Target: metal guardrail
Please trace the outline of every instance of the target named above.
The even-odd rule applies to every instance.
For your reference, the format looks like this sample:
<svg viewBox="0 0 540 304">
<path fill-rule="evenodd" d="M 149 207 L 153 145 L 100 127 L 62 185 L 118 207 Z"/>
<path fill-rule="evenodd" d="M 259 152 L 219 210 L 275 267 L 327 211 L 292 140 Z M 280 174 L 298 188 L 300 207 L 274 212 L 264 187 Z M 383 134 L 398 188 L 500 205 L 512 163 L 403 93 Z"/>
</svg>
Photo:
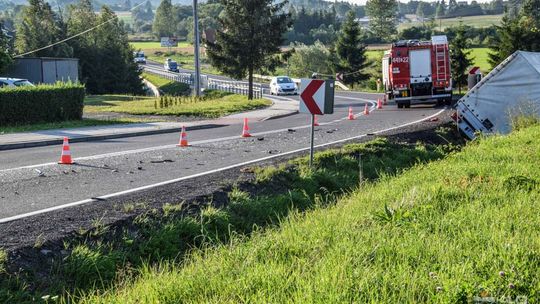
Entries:
<svg viewBox="0 0 540 304">
<path fill-rule="evenodd" d="M 145 72 L 163 77 L 169 80 L 187 84 L 191 86 L 194 82 L 194 78 L 193 74 L 189 73 L 175 73 L 167 71 L 162 70 L 157 68 L 149 67 L 145 66 L 147 67 L 144 67 Z"/>
<path fill-rule="evenodd" d="M 248 83 L 236 81 L 228 81 L 212 79 L 208 79 L 208 84 L 207 88 L 210 89 L 224 91 L 242 95 L 249 95 L 249 87 Z M 263 88 L 261 87 L 256 88 L 254 84 L 253 93 L 253 97 L 258 99 L 262 98 L 263 92 Z"/>
<path fill-rule="evenodd" d="M 249 88 L 248 83 L 240 81 L 228 81 L 209 78 L 207 75 L 201 75 L 201 87 L 205 89 L 209 89 L 223 91 L 247 96 L 249 93 Z M 175 73 L 152 67 L 144 66 L 143 68 L 145 72 L 165 78 L 169 80 L 188 84 L 192 87 L 194 84 L 194 73 Z M 253 97 L 258 99 L 262 98 L 264 91 L 261 84 L 256 88 L 254 83 L 253 93 Z"/>
</svg>

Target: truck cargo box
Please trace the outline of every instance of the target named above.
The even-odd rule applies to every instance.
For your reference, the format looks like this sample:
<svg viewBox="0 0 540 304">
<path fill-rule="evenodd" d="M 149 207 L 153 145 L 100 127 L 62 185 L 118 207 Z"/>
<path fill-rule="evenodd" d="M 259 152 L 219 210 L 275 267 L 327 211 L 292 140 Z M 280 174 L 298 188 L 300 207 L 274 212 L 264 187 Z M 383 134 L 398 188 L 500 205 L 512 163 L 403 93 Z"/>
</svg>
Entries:
<svg viewBox="0 0 540 304">
<path fill-rule="evenodd" d="M 540 115 L 540 53 L 518 51 L 509 57 L 487 75 L 462 98 L 456 104 L 458 126 L 469 138 L 474 139 L 477 132 L 488 134 L 508 134 L 511 130 L 511 117 L 524 111 L 528 114 Z"/>
</svg>

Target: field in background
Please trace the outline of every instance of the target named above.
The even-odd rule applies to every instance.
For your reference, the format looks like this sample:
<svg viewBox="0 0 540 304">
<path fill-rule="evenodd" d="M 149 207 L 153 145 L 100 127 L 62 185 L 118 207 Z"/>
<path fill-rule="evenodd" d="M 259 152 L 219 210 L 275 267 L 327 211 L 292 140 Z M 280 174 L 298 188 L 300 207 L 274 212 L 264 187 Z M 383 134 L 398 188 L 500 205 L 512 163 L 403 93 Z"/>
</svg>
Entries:
<svg viewBox="0 0 540 304">
<path fill-rule="evenodd" d="M 473 57 L 474 66 L 479 66 L 484 73 L 485 73 L 491 70 L 491 67 L 488 61 L 488 56 L 489 48 L 473 48 L 471 53 L 471 57 Z M 368 50 L 366 53 L 369 59 L 377 61 L 382 60 L 383 51 L 377 50 Z"/>
<path fill-rule="evenodd" d="M 161 43 L 158 41 L 156 42 L 130 42 L 130 44 L 135 50 L 152 51 L 167 51 L 170 50 L 166 47 L 161 47 Z M 176 51 L 181 51 L 179 50 L 186 51 L 183 49 L 187 48 L 191 48 L 191 53 L 193 53 L 193 47 L 189 42 L 183 41 L 178 43 L 178 47 L 175 47 L 169 49 L 171 50 Z"/>
<path fill-rule="evenodd" d="M 484 27 L 488 27 L 492 25 L 499 25 L 502 19 L 502 15 L 485 15 L 481 16 L 472 16 L 453 18 L 442 19 L 438 19 L 435 21 L 436 29 L 439 30 L 443 30 L 447 27 L 457 26 L 462 22 L 466 25 L 474 27 L 478 27 L 482 28 Z M 410 27 L 415 26 L 419 26 L 427 22 L 414 21 L 399 24 L 398 29 L 401 30 Z"/>
<path fill-rule="evenodd" d="M 130 24 L 130 26 L 133 22 L 132 15 L 130 11 L 116 11 L 115 13 L 118 17 L 118 19 L 123 21 L 126 24 Z"/>
</svg>

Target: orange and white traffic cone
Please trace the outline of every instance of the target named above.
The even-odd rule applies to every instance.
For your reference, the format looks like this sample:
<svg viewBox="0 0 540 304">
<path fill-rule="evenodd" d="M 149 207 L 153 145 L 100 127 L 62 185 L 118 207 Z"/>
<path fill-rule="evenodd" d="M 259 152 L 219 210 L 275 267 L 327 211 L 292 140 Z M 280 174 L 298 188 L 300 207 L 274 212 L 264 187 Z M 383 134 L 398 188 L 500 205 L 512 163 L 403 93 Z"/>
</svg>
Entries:
<svg viewBox="0 0 540 304">
<path fill-rule="evenodd" d="M 177 144 L 177 147 L 187 147 L 189 146 L 187 138 L 187 134 L 186 131 L 185 126 L 182 126 L 181 134 L 179 144 Z"/>
<path fill-rule="evenodd" d="M 320 126 L 318 122 L 317 115 L 314 115 L 314 124 L 312 125 L 316 126 Z"/>
<path fill-rule="evenodd" d="M 347 119 L 350 120 L 355 120 L 355 119 L 352 107 L 350 106 L 349 108 L 348 115 Z"/>
<path fill-rule="evenodd" d="M 381 99 L 378 99 L 377 102 L 377 109 L 382 109 L 383 107 Z"/>
<path fill-rule="evenodd" d="M 64 137 L 63 141 L 63 145 L 62 150 L 60 161 L 57 163 L 62 164 L 70 165 L 74 163 L 72 159 L 69 145 L 69 141 L 68 137 Z"/>
<path fill-rule="evenodd" d="M 241 137 L 251 137 L 251 134 L 249 133 L 248 118 L 244 118 L 243 131 Z"/>
<path fill-rule="evenodd" d="M 367 102 L 365 105 L 364 111 L 364 115 L 369 115 L 370 114 Z"/>
</svg>

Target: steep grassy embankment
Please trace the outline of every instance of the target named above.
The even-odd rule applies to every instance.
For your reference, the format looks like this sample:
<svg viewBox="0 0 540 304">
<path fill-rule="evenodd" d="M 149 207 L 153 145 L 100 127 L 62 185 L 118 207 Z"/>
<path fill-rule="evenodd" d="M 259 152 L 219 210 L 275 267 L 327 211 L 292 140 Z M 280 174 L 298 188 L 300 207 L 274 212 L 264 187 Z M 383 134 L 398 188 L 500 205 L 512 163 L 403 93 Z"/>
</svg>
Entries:
<svg viewBox="0 0 540 304">
<path fill-rule="evenodd" d="M 492 137 L 470 144 L 461 152 L 453 154 L 443 160 L 418 166 L 396 177 L 384 177 L 379 182 L 367 184 L 330 208 L 319 208 L 306 214 L 291 215 L 276 229 L 255 234 L 248 242 L 234 236 L 229 244 L 196 252 L 181 266 L 162 265 L 157 268 L 144 270 L 140 278 L 104 295 L 88 297 L 84 303 L 220 303 L 257 302 L 274 303 L 297 302 L 338 303 L 403 303 L 436 302 L 444 303 L 472 301 L 474 297 L 526 296 L 531 304 L 540 300 L 540 193 L 539 189 L 540 173 L 540 125 L 517 132 L 509 137 Z"/>
</svg>

